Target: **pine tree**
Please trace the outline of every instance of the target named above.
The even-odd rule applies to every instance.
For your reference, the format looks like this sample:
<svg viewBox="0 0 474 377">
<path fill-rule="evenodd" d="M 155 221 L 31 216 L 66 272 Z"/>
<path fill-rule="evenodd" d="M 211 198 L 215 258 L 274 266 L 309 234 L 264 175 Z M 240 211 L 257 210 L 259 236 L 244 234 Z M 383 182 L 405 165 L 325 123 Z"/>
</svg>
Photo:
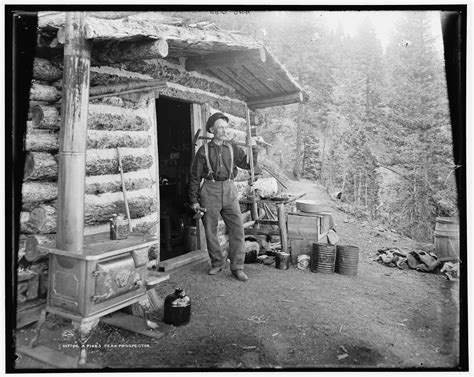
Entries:
<svg viewBox="0 0 474 377">
<path fill-rule="evenodd" d="M 422 240 L 431 240 L 435 219 L 439 211 L 439 206 L 436 202 L 436 194 L 442 187 L 442 176 L 447 176 L 452 159 L 451 150 L 449 117 L 444 74 L 441 55 L 437 52 L 431 32 L 430 17 L 429 12 L 410 12 L 403 15 L 400 19 L 391 43 L 387 51 L 387 58 L 391 63 L 390 97 L 388 102 L 386 130 L 387 138 L 392 151 L 391 165 L 396 167 L 405 176 L 397 184 L 389 206 L 399 226 L 409 236 Z"/>
</svg>

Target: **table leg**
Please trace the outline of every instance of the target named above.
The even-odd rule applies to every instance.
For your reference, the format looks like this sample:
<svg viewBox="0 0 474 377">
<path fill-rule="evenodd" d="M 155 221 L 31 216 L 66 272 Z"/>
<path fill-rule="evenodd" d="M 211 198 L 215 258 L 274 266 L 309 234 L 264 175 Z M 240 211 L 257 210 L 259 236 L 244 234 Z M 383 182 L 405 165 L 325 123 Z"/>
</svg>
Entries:
<svg viewBox="0 0 474 377">
<path fill-rule="evenodd" d="M 287 221 L 287 216 L 285 206 L 282 202 L 277 204 L 278 210 L 278 222 L 280 233 L 281 248 L 281 252 L 286 253 L 288 253 L 288 242 Z"/>
</svg>

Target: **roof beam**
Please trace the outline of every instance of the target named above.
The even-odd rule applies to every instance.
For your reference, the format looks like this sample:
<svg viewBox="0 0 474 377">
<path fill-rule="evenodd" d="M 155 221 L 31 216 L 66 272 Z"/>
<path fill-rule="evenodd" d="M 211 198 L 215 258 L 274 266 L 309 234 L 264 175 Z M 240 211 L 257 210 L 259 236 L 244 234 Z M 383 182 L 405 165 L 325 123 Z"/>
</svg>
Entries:
<svg viewBox="0 0 474 377">
<path fill-rule="evenodd" d="M 303 94 L 299 91 L 293 93 L 275 97 L 267 97 L 250 99 L 247 103 L 249 107 L 253 109 L 271 107 L 276 106 L 280 106 L 294 103 L 298 103 L 303 101 Z"/>
<path fill-rule="evenodd" d="M 164 39 L 158 39 L 160 40 L 131 42 L 122 42 L 105 47 L 95 49 L 94 54 L 94 58 L 101 62 L 133 61 L 160 58 L 164 58 L 168 55 L 169 47 L 167 41 Z"/>
<path fill-rule="evenodd" d="M 260 62 L 264 63 L 266 60 L 266 51 L 261 47 L 260 49 L 256 49 L 233 51 L 222 53 L 215 53 L 187 58 L 185 66 L 187 71 L 197 71 L 219 67 L 228 67 L 256 62 Z"/>
</svg>

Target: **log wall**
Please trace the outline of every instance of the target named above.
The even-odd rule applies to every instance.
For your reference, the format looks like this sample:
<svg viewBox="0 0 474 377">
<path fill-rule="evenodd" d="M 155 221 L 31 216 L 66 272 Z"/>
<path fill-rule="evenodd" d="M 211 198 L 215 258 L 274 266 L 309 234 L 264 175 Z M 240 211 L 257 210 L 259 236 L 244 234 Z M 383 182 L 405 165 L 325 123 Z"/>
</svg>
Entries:
<svg viewBox="0 0 474 377">
<path fill-rule="evenodd" d="M 159 233 L 159 218 L 157 140 L 155 97 L 165 96 L 209 106 L 210 112 L 222 111 L 229 117 L 232 137 L 236 141 L 245 142 L 245 104 L 234 88 L 217 79 L 184 69 L 184 62 L 173 59 L 156 59 L 140 62 L 127 62 L 118 66 L 91 66 L 90 87 L 125 83 L 130 80 L 167 79 L 167 87 L 130 94 L 123 94 L 90 100 L 88 112 L 87 150 L 86 161 L 84 230 L 85 235 L 109 231 L 109 219 L 113 213 L 125 212 L 118 160 L 117 147 L 121 149 L 124 178 L 130 210 L 132 231 L 155 234 Z M 58 154 L 61 124 L 61 109 L 59 104 L 62 86 L 62 64 L 44 59 L 35 59 L 33 73 L 34 82 L 30 92 L 29 120 L 24 145 L 27 154 L 22 192 L 23 198 L 19 258 L 23 257 L 34 271 L 36 263 L 44 263 L 44 255 L 39 254 L 38 245 L 47 242 L 54 243 L 56 238 L 56 217 Z M 242 170 L 237 178 L 239 197 L 244 198 L 248 191 L 248 174 Z M 228 237 L 222 220 L 219 225 L 219 235 L 223 248 L 227 249 Z"/>
</svg>

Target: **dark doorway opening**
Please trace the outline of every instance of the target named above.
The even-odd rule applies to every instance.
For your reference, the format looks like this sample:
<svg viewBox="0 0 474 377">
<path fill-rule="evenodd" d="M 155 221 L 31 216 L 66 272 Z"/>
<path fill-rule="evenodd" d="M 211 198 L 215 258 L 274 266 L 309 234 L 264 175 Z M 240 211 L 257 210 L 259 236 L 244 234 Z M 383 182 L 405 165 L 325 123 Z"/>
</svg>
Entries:
<svg viewBox="0 0 474 377">
<path fill-rule="evenodd" d="M 194 151 L 192 144 L 191 107 L 190 103 L 160 97 L 156 100 L 157 118 L 159 164 L 160 182 L 160 261 L 166 260 L 186 253 L 196 249 L 195 234 L 193 230 L 192 214 L 189 208 L 188 187 L 190 165 Z"/>
</svg>

